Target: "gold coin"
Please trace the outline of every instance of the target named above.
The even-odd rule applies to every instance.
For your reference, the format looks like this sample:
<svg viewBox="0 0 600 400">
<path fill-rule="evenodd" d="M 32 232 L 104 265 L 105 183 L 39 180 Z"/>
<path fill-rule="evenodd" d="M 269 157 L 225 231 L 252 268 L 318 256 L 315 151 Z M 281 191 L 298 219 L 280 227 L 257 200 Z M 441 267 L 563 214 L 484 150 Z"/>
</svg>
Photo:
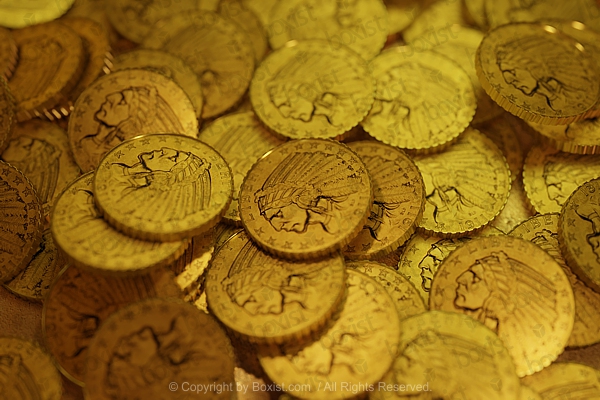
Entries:
<svg viewBox="0 0 600 400">
<path fill-rule="evenodd" d="M 0 76 L 0 152 L 5 149 L 12 134 L 16 123 L 16 118 L 15 113 L 16 109 L 15 100 L 5 80 Z"/>
<path fill-rule="evenodd" d="M 529 22 L 543 20 L 553 18 L 571 21 L 593 22 L 598 16 L 598 9 L 594 0 L 574 0 L 570 1 L 554 0 L 547 0 L 536 2 L 528 3 L 512 0 L 503 0 L 493 1 L 485 0 L 485 11 L 489 26 L 492 28 L 502 25 L 514 22 Z"/>
<path fill-rule="evenodd" d="M 411 0 L 383 0 L 388 13 L 388 35 L 396 34 L 403 31 L 411 25 L 411 24 L 419 14 L 421 12 L 422 6 L 419 1 Z"/>
<path fill-rule="evenodd" d="M 0 5 L 0 26 L 14 29 L 18 28 L 22 28 L 43 23 L 54 20 L 66 13 L 73 4 L 75 0 L 63 0 L 59 1 L 51 0 L 39 0 L 23 2 L 14 0 L 5 0 Z"/>
<path fill-rule="evenodd" d="M 0 284 L 9 281 L 25 268 L 37 250 L 38 245 L 41 239 L 41 203 L 32 185 L 24 175 L 10 164 L 0 161 L 0 227 Z"/>
<path fill-rule="evenodd" d="M 261 251 L 249 238 L 244 231 L 229 239 L 214 257 L 206 279 L 206 290 L 209 309 L 223 324 L 237 334 L 252 342 L 263 343 L 283 343 L 287 341 L 301 341 L 323 325 L 338 307 L 345 291 L 345 264 L 341 253 L 316 262 L 294 262 L 277 259 Z"/>
<path fill-rule="evenodd" d="M 229 340 L 222 329 L 214 319 L 182 301 L 159 299 L 150 299 L 135 303 L 112 315 L 100 329 L 90 344 L 86 366 L 84 394 L 88 400 L 123 398 L 179 399 L 190 398 L 231 399 L 235 392 L 233 351 Z M 189 393 L 194 387 L 202 391 Z"/>
<path fill-rule="evenodd" d="M 333 50 L 346 47 L 351 49 L 367 61 L 372 59 L 378 54 L 385 44 L 389 29 L 387 13 L 385 6 L 381 0 L 356 0 L 349 2 L 340 2 L 336 0 L 324 0 L 319 2 L 307 0 L 278 1 L 273 7 L 269 20 L 268 31 L 269 41 L 272 48 L 277 49 L 281 48 L 290 40 L 304 41 L 318 39 L 327 41 L 326 45 Z"/>
<path fill-rule="evenodd" d="M 274 7 L 280 0 L 241 0 L 243 6 L 254 12 L 261 22 L 264 27 L 268 27 L 271 12 Z"/>
<path fill-rule="evenodd" d="M 519 178 L 512 183 L 511 188 L 507 202 L 505 206 L 498 216 L 493 220 L 492 225 L 503 232 L 509 232 L 519 224 L 536 214 L 536 213 L 528 199 L 523 186 L 522 180 Z"/>
<path fill-rule="evenodd" d="M 366 260 L 362 261 L 357 261 L 346 263 L 347 268 L 353 269 L 372 278 L 384 288 L 394 301 L 395 305 L 400 321 L 417 314 L 425 312 L 427 308 L 414 284 L 393 269 L 383 264 L 373 261 Z"/>
<path fill-rule="evenodd" d="M 100 24 L 108 36 L 111 44 L 118 44 L 120 39 L 117 32 L 110 22 L 107 15 L 104 1 L 92 0 L 75 0 L 74 4 L 65 15 L 63 19 L 70 18 L 77 18 L 81 17 L 90 19 Z"/>
<path fill-rule="evenodd" d="M 476 69 L 482 86 L 491 98 L 507 111 L 527 121 L 552 125 L 560 125 L 574 122 L 587 116 L 598 100 L 600 88 L 599 71 L 588 51 L 573 39 L 549 25 L 533 23 L 516 23 L 498 27 L 487 34 L 478 49 L 476 59 Z"/>
<path fill-rule="evenodd" d="M 563 398 L 580 399 L 600 399 L 600 370 L 584 365 L 575 363 L 556 363 L 533 375 L 523 378 L 523 382 L 539 393 L 542 400 L 550 400 Z"/>
<path fill-rule="evenodd" d="M 91 340 L 98 332 L 99 328 L 111 314 L 131 303 L 142 299 L 154 297 L 180 297 L 180 292 L 170 271 L 159 269 L 145 275 L 123 278 L 116 278 L 87 272 L 72 266 L 67 266 L 60 273 L 52 285 L 45 301 L 42 316 L 42 328 L 46 345 L 57 362 L 59 368 L 66 377 L 78 385 L 83 386 L 85 370 L 85 364 Z"/>
<path fill-rule="evenodd" d="M 238 207 L 240 187 L 246 175 L 254 163 L 262 156 L 270 150 L 284 142 L 273 135 L 262 126 L 253 111 L 240 113 L 232 114 L 219 118 L 200 132 L 198 138 L 211 146 L 223 156 L 232 170 L 234 184 L 232 201 L 224 217 L 227 222 L 239 223 L 240 219 Z"/>
<path fill-rule="evenodd" d="M 486 4 L 486 0 L 465 0 L 464 5 L 469 18 L 473 23 L 475 25 L 484 31 L 487 31 L 488 25 L 487 16 L 485 12 Z"/>
<path fill-rule="evenodd" d="M 543 400 L 543 399 L 539 393 L 530 387 L 522 384 L 521 387 L 521 394 L 519 398 L 519 400 Z"/>
<path fill-rule="evenodd" d="M 181 255 L 189 242 L 185 241 L 163 243 L 142 241 L 126 236 L 115 230 L 104 220 L 94 204 L 94 193 L 92 188 L 93 174 L 87 173 L 69 185 L 63 193 L 56 200 L 51 217 L 51 228 L 54 241 L 57 247 L 61 249 L 71 264 L 94 271 L 112 274 L 123 274 L 145 272 L 149 269 L 170 264 Z"/>
<path fill-rule="evenodd" d="M 96 205 L 111 225 L 128 235 L 147 240 L 172 241 L 191 237 L 207 231 L 217 224 L 228 208 L 232 198 L 233 182 L 231 170 L 222 156 L 211 147 L 196 139 L 176 134 L 154 134 L 134 138 L 124 142 L 106 154 L 94 176 L 94 189 Z"/>
<path fill-rule="evenodd" d="M 424 10 L 416 17 L 411 25 L 404 31 L 402 36 L 405 42 L 415 47 L 427 46 L 435 42 L 439 43 L 448 39 L 448 35 L 453 38 L 451 31 L 453 25 L 466 25 L 463 17 L 462 2 L 456 1 L 429 1 Z"/>
<path fill-rule="evenodd" d="M 48 292 L 51 284 L 59 272 L 65 266 L 66 261 L 54 244 L 50 230 L 47 230 L 43 233 L 41 241 L 32 259 L 26 267 L 13 279 L 3 286 L 13 293 L 26 299 L 36 301 L 42 301 Z"/>
<path fill-rule="evenodd" d="M 373 106 L 369 114 L 360 124 L 373 137 L 388 144 L 405 149 L 422 150 L 435 148 L 449 143 L 465 130 L 473 118 L 476 108 L 476 100 L 472 84 L 466 72 L 456 63 L 442 55 L 432 52 L 413 53 L 409 47 L 403 46 L 387 49 L 370 63 L 373 76 L 377 82 L 377 90 Z"/>
<path fill-rule="evenodd" d="M 600 178 L 595 178 L 585 183 L 574 191 L 562 207 L 558 225 L 558 238 L 561 251 L 568 264 L 580 279 L 596 291 L 600 293 L 600 247 L 599 202 Z"/>
<path fill-rule="evenodd" d="M 299 344 L 289 343 L 283 347 L 272 346 L 259 352 L 259 362 L 271 380 L 292 395 L 304 399 L 324 399 L 328 400 L 352 398 L 365 392 L 380 379 L 391 366 L 396 354 L 400 329 L 400 324 L 393 300 L 381 285 L 373 279 L 354 270 L 347 270 L 347 298 L 339 314 L 328 329 L 315 341 L 309 344 Z"/>
<path fill-rule="evenodd" d="M 198 77 L 192 69 L 182 59 L 164 51 L 144 49 L 137 49 L 120 55 L 113 60 L 111 70 L 114 71 L 131 68 L 142 68 L 156 71 L 161 73 L 176 82 L 186 93 L 191 101 L 198 119 L 200 119 L 202 114 L 204 100 L 202 96 L 202 89 Z"/>
<path fill-rule="evenodd" d="M 82 93 L 75 104 L 74 110 L 69 120 L 68 132 L 75 159 L 85 173 L 95 169 L 104 155 L 125 140 L 142 134 L 177 133 L 193 137 L 197 137 L 198 123 L 192 104 L 183 89 L 170 79 L 157 72 L 141 69 L 129 69 L 116 72 L 98 79 Z"/>
<path fill-rule="evenodd" d="M 22 399 L 57 400 L 62 399 L 62 387 L 61 378 L 51 359 L 38 345 L 20 338 L 6 337 L 0 337 L 0 367 L 2 395 L 5 399 L 18 400 Z"/>
<path fill-rule="evenodd" d="M 239 227 L 221 222 L 213 229 L 215 240 L 215 251 L 218 251 L 227 240 L 234 235 L 239 232 L 243 232 L 243 228 L 239 228 Z"/>
<path fill-rule="evenodd" d="M 76 178 L 80 175 L 80 170 L 73 158 L 70 148 L 66 132 L 55 124 L 39 120 L 31 120 L 17 125 L 7 147 L 0 155 L 3 160 L 18 168 L 32 183 L 42 204 L 44 218 L 48 218 L 53 204 L 58 195 Z"/>
<path fill-rule="evenodd" d="M 256 70 L 250 88 L 250 97 L 253 108 L 262 122 L 278 134 L 294 139 L 317 138 L 331 138 L 344 134 L 359 123 L 367 114 L 372 105 L 375 87 L 366 62 L 346 47 L 331 47 L 323 40 L 308 40 L 299 42 L 295 41 L 289 43 L 284 47 L 270 54 Z"/>
<path fill-rule="evenodd" d="M 1 77 L 7 80 L 11 77 L 18 61 L 18 48 L 10 30 L 6 29 L 0 27 L 0 77 Z"/>
<path fill-rule="evenodd" d="M 210 2 L 205 0 L 168 1 L 162 0 L 151 0 L 141 2 L 137 0 L 109 0 L 105 2 L 108 11 L 107 15 L 110 21 L 115 28 L 121 35 L 135 43 L 140 43 L 147 37 L 153 33 L 157 23 L 161 23 L 166 19 L 176 14 L 187 15 L 197 10 L 206 9 L 206 3 Z"/>
<path fill-rule="evenodd" d="M 525 191 L 529 200 L 537 212 L 543 214 L 547 213 L 560 212 L 568 197 L 583 183 L 593 178 L 600 177 L 600 155 L 589 155 L 585 156 L 560 152 L 550 146 L 536 146 L 531 149 L 525 160 L 523 171 L 523 180 Z"/>
<path fill-rule="evenodd" d="M 104 66 L 112 59 L 111 48 L 107 32 L 101 24 L 88 18 L 76 17 L 61 19 L 61 23 L 69 27 L 79 35 L 83 42 L 87 54 L 85 68 L 81 77 L 76 86 L 69 94 L 70 107 L 69 111 L 72 111 L 73 103 L 83 92 L 90 85 L 102 74 Z"/>
<path fill-rule="evenodd" d="M 233 107 L 241 100 L 249 85 L 254 71 L 254 56 L 250 39 L 246 37 L 245 32 L 234 22 L 224 18 L 216 13 L 206 11 L 177 14 L 163 20 L 144 41 L 143 46 L 152 49 L 161 49 L 182 58 L 194 71 L 200 80 L 203 92 L 204 104 L 202 119 L 212 118 L 224 113 Z"/>
<path fill-rule="evenodd" d="M 510 171 L 505 158 L 495 144 L 488 138 L 473 128 L 469 128 L 457 141 L 441 153 L 415 157 L 415 163 L 423 175 L 426 191 L 426 202 L 424 214 L 420 227 L 425 232 L 443 236 L 454 236 L 478 230 L 494 219 L 499 214 L 506 204 L 511 186 Z"/>
<path fill-rule="evenodd" d="M 248 173 L 241 187 L 239 205 L 242 224 L 252 239 L 267 252 L 287 259 L 308 259 L 334 253 L 350 242 L 360 231 L 366 222 L 373 199 L 372 183 L 365 165 L 356 154 L 345 145 L 335 141 L 318 139 L 305 139 L 285 143 L 261 158 Z"/>
<path fill-rule="evenodd" d="M 473 86 L 476 98 L 477 108 L 472 123 L 477 124 L 490 120 L 501 115 L 503 111 L 488 95 L 482 87 L 476 72 L 475 65 L 475 57 L 477 49 L 484 36 L 482 32 L 474 29 L 458 26 L 452 26 L 449 31 L 453 35 L 450 40 L 445 41 L 437 46 L 433 47 L 433 51 L 441 54 L 454 61 L 462 67 L 468 75 Z"/>
<path fill-rule="evenodd" d="M 477 129 L 491 139 L 500 149 L 505 156 L 510 169 L 513 182 L 520 176 L 523 168 L 523 162 L 524 156 L 522 147 L 519 141 L 519 136 L 527 134 L 524 131 L 526 128 L 521 121 L 509 114 L 503 112 L 503 114 L 482 124 L 477 126 Z"/>
<path fill-rule="evenodd" d="M 437 311 L 417 315 L 402 321 L 398 354 L 391 369 L 375 387 L 375 391 L 370 395 L 370 399 L 460 399 L 481 399 L 494 400 L 517 399 L 520 391 L 520 383 L 508 351 L 496 334 L 482 324 L 459 314 Z"/>
<path fill-rule="evenodd" d="M 455 250 L 441 264 L 433 280 L 429 304 L 430 309 L 456 312 L 470 316 L 496 332 L 505 345 L 513 359 L 518 376 L 530 375 L 548 366 L 562 353 L 571 333 L 574 321 L 575 309 L 573 293 L 568 278 L 556 260 L 537 245 L 518 238 L 502 235 L 474 239 Z"/>
<path fill-rule="evenodd" d="M 71 91 L 77 84 L 83 71 L 85 60 L 85 52 L 81 38 L 70 28 L 57 22 L 50 22 L 45 24 L 32 26 L 12 32 L 19 49 L 19 61 L 9 84 L 17 102 L 17 120 L 22 121 L 48 113 L 58 104 L 65 100 Z"/>
<path fill-rule="evenodd" d="M 431 287 L 433 279 L 440 265 L 451 252 L 462 245 L 470 241 L 475 237 L 482 236 L 500 235 L 504 233 L 488 224 L 482 231 L 478 232 L 473 236 L 467 236 L 455 238 L 444 238 L 437 236 L 425 236 L 420 233 L 415 234 L 405 245 L 395 268 L 415 286 L 428 308 Z"/>
<path fill-rule="evenodd" d="M 413 234 L 423 215 L 425 186 L 419 170 L 411 159 L 402 150 L 374 141 L 349 142 L 348 147 L 357 153 L 365 164 L 373 183 L 374 200 L 367 223 L 360 232 L 344 249 L 344 256 L 351 259 L 362 259 L 381 256 L 390 253 L 403 244 Z"/>
<path fill-rule="evenodd" d="M 528 123 L 532 128 L 542 136 L 549 145 L 561 151 L 576 154 L 596 154 L 600 153 L 600 119 L 594 118 L 579 121 L 566 125 L 561 125 L 557 126 Z"/>
<path fill-rule="evenodd" d="M 568 277 L 573 290 L 575 302 L 575 320 L 572 332 L 567 345 L 576 347 L 585 346 L 600 342 L 600 294 L 595 292 L 577 277 L 566 263 L 561 253 L 558 241 L 558 232 L 559 213 L 538 215 L 525 221 L 511 231 L 510 235 L 533 242 L 550 254 L 559 264 Z"/>
<path fill-rule="evenodd" d="M 243 0 L 220 0 L 218 11 L 222 16 L 233 21 L 239 25 L 248 36 L 251 42 L 255 61 L 257 65 L 264 57 L 268 49 L 268 43 L 264 26 L 254 12 L 244 6 Z"/>
</svg>

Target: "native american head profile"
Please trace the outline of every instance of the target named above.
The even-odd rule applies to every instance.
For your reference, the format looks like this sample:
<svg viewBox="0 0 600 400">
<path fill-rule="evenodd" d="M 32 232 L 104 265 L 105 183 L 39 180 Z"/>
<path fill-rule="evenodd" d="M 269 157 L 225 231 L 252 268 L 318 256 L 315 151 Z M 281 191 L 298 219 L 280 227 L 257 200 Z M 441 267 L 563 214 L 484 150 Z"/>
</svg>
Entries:
<svg viewBox="0 0 600 400">
<path fill-rule="evenodd" d="M 346 202 L 350 196 L 359 192 L 363 177 L 343 159 L 337 155 L 317 151 L 309 153 L 305 152 L 293 153 L 277 166 L 265 181 L 261 189 L 255 193 L 255 199 L 261 214 L 271 225 L 277 231 L 282 231 L 303 233 L 312 225 L 319 225 L 326 232 L 334 234 L 339 230 L 343 212 L 348 210 L 350 206 Z"/>
<path fill-rule="evenodd" d="M 542 35 L 518 37 L 495 48 L 496 62 L 506 83 L 517 89 L 525 95 L 530 97 L 541 96 L 549 107 L 556 111 L 562 111 L 566 106 L 583 103 L 589 95 L 588 90 L 593 83 L 589 77 L 590 72 L 581 66 L 580 62 L 581 56 L 575 46 L 565 45 L 561 42 Z"/>
</svg>

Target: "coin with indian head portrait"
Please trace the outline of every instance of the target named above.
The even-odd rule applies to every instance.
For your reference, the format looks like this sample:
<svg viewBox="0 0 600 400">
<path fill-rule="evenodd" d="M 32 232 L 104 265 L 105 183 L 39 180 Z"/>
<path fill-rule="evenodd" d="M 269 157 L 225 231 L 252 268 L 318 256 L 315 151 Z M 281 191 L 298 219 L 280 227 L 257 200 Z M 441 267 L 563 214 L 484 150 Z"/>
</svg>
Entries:
<svg viewBox="0 0 600 400">
<path fill-rule="evenodd" d="M 343 299 L 345 291 L 345 269 L 343 257 L 339 253 L 319 261 L 295 262 L 278 259 L 264 252 L 252 242 L 244 231 L 230 238 L 213 258 L 206 280 L 206 290 L 209 309 L 218 319 L 234 333 L 250 341 L 258 343 L 279 343 L 304 340 L 324 325 Z"/>
<path fill-rule="evenodd" d="M 31 399 L 42 400 L 62 400 L 63 389 L 60 375 L 53 363 L 51 358 L 39 345 L 21 338 L 11 337 L 0 337 L 0 388 L 2 388 L 2 395 L 5 399 L 18 400 L 27 400 Z"/>
<path fill-rule="evenodd" d="M 229 207 L 233 190 L 233 182 L 231 170 L 221 155 L 210 146 L 194 138 L 175 134 L 154 134 L 141 136 L 125 141 L 107 153 L 94 175 L 94 198 L 96 205 L 106 220 L 117 229 L 128 235 L 144 240 L 175 241 L 189 238 L 207 231 L 217 224 Z"/>
<path fill-rule="evenodd" d="M 197 137 L 198 123 L 192 104 L 183 89 L 170 79 L 158 72 L 141 69 L 127 69 L 99 78 L 81 94 L 75 104 L 73 113 L 69 120 L 68 133 L 70 142 L 76 161 L 85 173 L 97 167 L 101 159 L 107 152 L 127 139 L 144 134 L 175 133 Z"/>
<path fill-rule="evenodd" d="M 269 54 L 257 69 L 250 85 L 250 100 L 259 119 L 270 129 L 280 135 L 293 139 L 318 138 L 334 138 L 344 134 L 357 125 L 368 113 L 372 105 L 375 86 L 367 64 L 358 54 L 344 46 L 331 48 L 324 40 L 290 41 L 283 47 Z"/>
<path fill-rule="evenodd" d="M 390 253 L 403 244 L 414 232 L 422 217 L 425 204 L 425 189 L 422 176 L 413 161 L 401 150 L 382 143 L 370 141 L 349 142 L 348 147 L 357 153 L 365 164 L 373 182 L 374 200 L 367 223 L 358 235 L 344 249 L 345 258 L 356 259 L 363 259 L 382 256 Z"/>
<path fill-rule="evenodd" d="M 67 266 L 59 274 L 53 283 L 45 300 L 42 316 L 42 328 L 45 342 L 61 371 L 68 379 L 79 385 L 83 385 L 85 373 L 85 363 L 90 342 L 103 322 L 113 313 L 131 303 L 146 298 L 160 297 L 181 298 L 181 292 L 176 284 L 174 275 L 171 271 L 161 268 L 144 275 L 124 278 L 111 277 L 88 272 L 72 266 Z"/>
<path fill-rule="evenodd" d="M 332 140 L 316 139 L 305 139 L 288 142 L 274 149 L 261 158 L 249 171 L 241 187 L 239 205 L 242 224 L 252 239 L 267 252 L 286 259 L 309 259 L 333 253 L 341 249 L 355 237 L 365 225 L 373 199 L 372 183 L 363 160 L 344 144 Z"/>
<path fill-rule="evenodd" d="M 42 230 L 42 205 L 31 182 L 18 169 L 0 160 L 0 282 L 7 282 L 13 278 L 25 268 L 37 250 L 38 245 L 41 239 Z"/>
<path fill-rule="evenodd" d="M 85 370 L 85 398 L 91 400 L 105 400 L 119 398 L 190 399 L 195 397 L 219 400 L 232 399 L 235 393 L 234 369 L 235 365 L 231 343 L 223 330 L 214 318 L 186 303 L 172 299 L 147 299 L 133 304 L 115 313 L 106 320 L 90 343 Z M 195 386 L 198 391 L 188 391 Z"/>
<path fill-rule="evenodd" d="M 575 303 L 570 281 L 558 262 L 549 254 L 534 243 L 515 237 L 501 235 L 473 239 L 459 247 L 444 259 L 433 279 L 429 301 L 430 309 L 462 313 L 479 321 L 495 332 L 505 345 L 514 361 L 517 375 L 521 377 L 535 373 L 550 365 L 564 350 L 572 331 L 575 314 Z"/>
<path fill-rule="evenodd" d="M 54 242 L 71 264 L 81 268 L 110 275 L 128 275 L 144 273 L 151 269 L 169 264 L 177 259 L 184 251 L 188 244 L 187 240 L 168 242 L 154 242 L 136 239 L 125 235 L 112 228 L 102 217 L 94 202 L 93 179 L 93 173 L 90 172 L 73 181 L 57 199 L 52 212 L 50 225 Z"/>
<path fill-rule="evenodd" d="M 600 85 L 598 67 L 586 48 L 573 39 L 552 26 L 538 23 L 516 23 L 501 26 L 491 31 L 483 38 L 476 55 L 476 68 L 481 84 L 488 95 L 507 111 L 527 121 L 552 125 L 562 125 L 574 122 L 590 115 L 599 97 Z"/>
</svg>

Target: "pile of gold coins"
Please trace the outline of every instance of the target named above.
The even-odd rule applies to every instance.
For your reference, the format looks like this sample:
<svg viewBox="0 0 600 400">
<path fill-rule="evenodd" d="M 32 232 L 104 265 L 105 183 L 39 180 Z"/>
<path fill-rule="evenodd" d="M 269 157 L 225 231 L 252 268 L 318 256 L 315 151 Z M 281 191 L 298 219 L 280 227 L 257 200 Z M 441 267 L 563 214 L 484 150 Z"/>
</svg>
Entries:
<svg viewBox="0 0 600 400">
<path fill-rule="evenodd" d="M 600 8 L 594 0 L 542 0 L 529 3 L 507 0 L 38 0 L 0 2 L 0 399 L 427 399 L 600 399 L 600 259 Z M 1 327 L 18 325 L 15 295 L 40 312 L 31 336 L 8 335 Z M 588 355 L 587 362 L 573 363 L 572 353 Z"/>
</svg>

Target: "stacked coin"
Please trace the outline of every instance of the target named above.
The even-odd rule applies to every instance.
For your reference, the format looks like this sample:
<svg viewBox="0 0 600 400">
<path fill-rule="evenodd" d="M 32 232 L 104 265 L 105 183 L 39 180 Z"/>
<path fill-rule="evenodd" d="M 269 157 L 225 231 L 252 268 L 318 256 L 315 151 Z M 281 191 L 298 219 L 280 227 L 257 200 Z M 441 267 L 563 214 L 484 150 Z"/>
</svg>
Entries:
<svg viewBox="0 0 600 400">
<path fill-rule="evenodd" d="M 282 0 L 102 1 L 77 0 L 51 5 L 0 4 L 0 224 L 0 281 L 7 290 L 33 303 L 42 314 L 42 344 L 0 336 L 0 383 L 9 398 L 61 398 L 59 373 L 78 386 L 66 385 L 68 399 L 158 398 L 318 399 L 387 398 L 550 399 L 567 392 L 577 398 L 600 397 L 600 364 L 590 356 L 600 341 L 600 176 L 598 120 L 600 105 L 600 9 L 592 0 L 535 2 L 524 7 L 511 1 Z M 568 363 L 583 353 L 585 365 Z"/>
</svg>

